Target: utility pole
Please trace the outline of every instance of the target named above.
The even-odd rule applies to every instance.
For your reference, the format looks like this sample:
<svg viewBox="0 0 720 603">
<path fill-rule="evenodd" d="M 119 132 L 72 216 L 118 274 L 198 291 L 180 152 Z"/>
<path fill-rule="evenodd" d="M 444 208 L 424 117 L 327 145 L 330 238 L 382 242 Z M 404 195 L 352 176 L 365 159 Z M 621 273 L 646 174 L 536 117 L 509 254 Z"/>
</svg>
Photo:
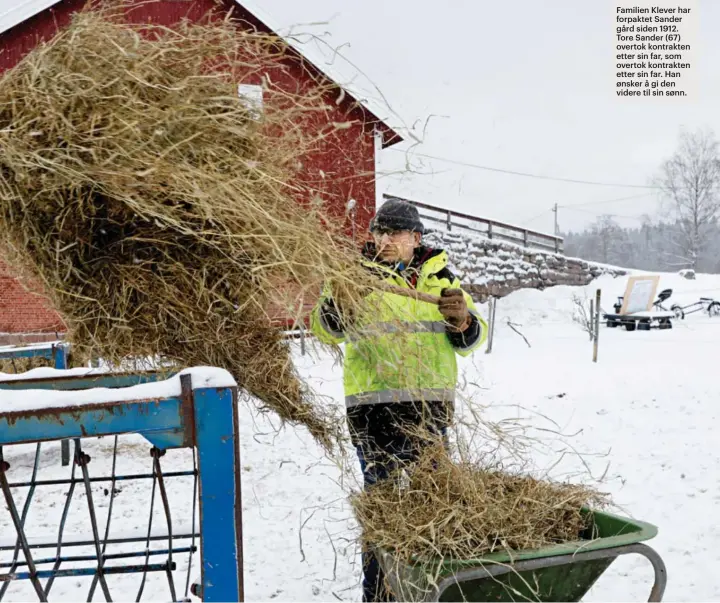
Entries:
<svg viewBox="0 0 720 603">
<path fill-rule="evenodd" d="M 552 211 L 554 212 L 554 232 L 555 236 L 559 236 L 558 214 L 558 205 L 556 202 Z"/>
</svg>

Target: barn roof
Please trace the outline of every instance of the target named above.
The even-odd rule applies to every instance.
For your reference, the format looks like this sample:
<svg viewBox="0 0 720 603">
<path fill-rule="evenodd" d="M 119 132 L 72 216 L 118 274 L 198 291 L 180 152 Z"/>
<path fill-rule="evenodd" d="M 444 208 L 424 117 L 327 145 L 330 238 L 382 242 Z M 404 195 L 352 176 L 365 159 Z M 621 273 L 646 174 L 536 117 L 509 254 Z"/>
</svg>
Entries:
<svg viewBox="0 0 720 603">
<path fill-rule="evenodd" d="M 289 35 L 283 35 L 281 29 L 274 20 L 260 5 L 259 0 L 234 0 L 237 4 L 251 15 L 268 30 L 283 37 L 290 46 L 307 60 L 322 75 L 342 87 L 350 98 L 356 100 L 376 119 L 383 125 L 383 146 L 387 147 L 402 141 L 402 137 L 388 124 L 390 109 L 381 102 L 373 99 L 371 95 L 363 94 L 361 90 L 349 81 L 358 74 L 350 74 L 342 70 L 335 60 L 330 64 L 320 48 L 312 44 L 303 44 Z M 62 0 L 20 0 L 10 5 L 4 2 L 0 5 L 0 34 L 60 2 Z"/>
</svg>

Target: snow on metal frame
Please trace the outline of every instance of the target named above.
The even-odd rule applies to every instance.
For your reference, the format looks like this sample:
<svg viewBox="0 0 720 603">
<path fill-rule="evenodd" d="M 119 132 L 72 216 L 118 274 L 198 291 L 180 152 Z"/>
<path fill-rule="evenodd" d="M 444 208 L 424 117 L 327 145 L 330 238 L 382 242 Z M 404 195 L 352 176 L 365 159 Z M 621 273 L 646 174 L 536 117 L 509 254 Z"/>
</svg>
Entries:
<svg viewBox="0 0 720 603">
<path fill-rule="evenodd" d="M 114 389 L 108 388 L 95 388 L 79 391 L 59 391 L 43 389 L 31 389 L 0 391 L 0 413 L 31 411 L 53 408 L 59 408 L 127 401 L 177 397 L 181 395 L 180 375 L 191 374 L 193 389 L 235 387 L 237 383 L 230 373 L 223 369 L 212 367 L 194 367 L 183 370 L 167 380 Z M 30 379 L 40 378 L 36 371 L 41 371 L 42 378 L 52 377 L 56 378 L 86 376 L 103 373 L 97 369 L 78 369 L 60 370 L 44 368 L 17 375 L 0 374 L 0 381 L 27 380 L 29 373 L 34 373 Z"/>
</svg>

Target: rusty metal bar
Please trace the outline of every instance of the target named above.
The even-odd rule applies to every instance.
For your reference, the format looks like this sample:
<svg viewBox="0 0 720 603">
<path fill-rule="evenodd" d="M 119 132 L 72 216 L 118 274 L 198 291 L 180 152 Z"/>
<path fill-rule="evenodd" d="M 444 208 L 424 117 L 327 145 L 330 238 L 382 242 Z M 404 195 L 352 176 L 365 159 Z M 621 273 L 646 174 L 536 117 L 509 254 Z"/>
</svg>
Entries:
<svg viewBox="0 0 720 603">
<path fill-rule="evenodd" d="M 20 526 L 24 529 L 25 523 L 33 497 L 36 485 L 36 478 L 38 473 L 41 445 L 39 442 L 36 447 L 34 465 L 28 492 L 20 519 Z M 14 548 L 12 563 L 10 573 L 14 572 L 17 565 L 21 543 L 21 535 L 16 528 L 17 538 Z M 0 471 L 5 479 L 5 473 L 9 468 L 9 464 L 5 461 L 3 455 L 2 448 L 0 445 Z M 9 584 L 5 583 L 0 588 L 0 601 L 6 593 Z M 8 501 L 6 496 L 6 501 L 9 508 L 12 501 Z M 11 494 L 9 486 L 7 492 Z M 22 537 L 25 537 L 23 532 Z"/>
<path fill-rule="evenodd" d="M 162 451 L 154 446 L 151 451 L 151 455 L 153 459 L 154 470 L 157 475 L 159 489 L 168 527 L 168 566 L 173 566 L 172 553 L 172 523 L 169 502 L 166 491 L 160 461 L 160 457 L 164 455 L 166 451 Z M 169 570 L 167 575 L 172 601 L 176 601 L 176 591 L 172 574 Z"/>
<path fill-rule="evenodd" d="M 105 560 L 123 559 L 143 556 L 147 553 L 144 551 L 134 551 L 109 554 L 104 555 Z M 71 555 L 66 557 L 62 557 L 59 561 L 70 563 L 88 561 L 97 561 L 96 555 Z M 35 565 L 38 566 L 56 562 L 56 557 L 34 559 Z M 149 551 L 150 556 L 168 555 L 168 549 L 158 549 Z M 189 552 L 191 547 L 173 547 L 174 553 L 182 553 Z M 11 566 L 10 562 L 0 563 L 0 568 Z M 19 562 L 18 567 L 26 565 L 26 562 Z M 55 570 L 43 570 L 47 573 L 57 571 Z M 107 574 L 110 567 L 105 567 L 105 573 Z M 53 580 L 56 576 L 52 575 L 49 580 Z M 10 582 L 12 580 L 8 579 L 4 581 Z M 0 581 L 4 580 L 0 575 Z"/>
<path fill-rule="evenodd" d="M 182 446 L 183 421 L 182 416 L 182 401 L 176 397 L 161 400 L 149 400 L 125 402 L 119 403 L 115 402 L 28 411 L 8 412 L 0 415 L 0 445 L 64 439 L 70 436 L 75 438 L 138 432 L 138 426 L 142 425 L 142 434 L 151 439 L 156 435 L 168 441 L 162 448 Z"/>
<path fill-rule="evenodd" d="M 21 572 L 16 574 L 0 576 L 0 581 L 7 583 L 16 580 L 32 579 L 33 574 L 38 578 L 48 578 L 52 576 L 59 577 L 67 577 L 90 576 L 96 572 L 96 568 L 92 567 L 83 568 L 60 570 L 54 572 L 51 570 L 39 570 L 34 574 L 27 572 Z M 136 573 L 143 570 L 143 566 L 131 566 L 117 566 L 105 568 L 104 573 L 108 575 Z M 167 564 L 155 564 L 148 566 L 147 571 L 152 572 L 167 571 Z M 177 568 L 173 567 L 171 569 L 173 571 Z M 46 601 L 46 599 L 41 599 L 41 601 Z"/>
<path fill-rule="evenodd" d="M 153 516 L 155 496 L 157 484 L 157 473 L 153 471 L 152 489 L 149 514 L 147 535 L 146 544 L 146 554 L 142 580 L 136 597 L 136 603 L 140 601 L 143 593 L 149 568 L 149 558 L 150 542 L 152 530 Z"/>
<path fill-rule="evenodd" d="M 91 373 L 80 376 L 71 376 L 40 378 L 16 379 L 5 381 L 0 380 L 0 390 L 25 390 L 29 389 L 58 391 L 81 390 L 93 388 L 119 388 L 155 382 L 174 376 L 174 372 L 163 374 L 153 372 L 139 373 Z"/>
<path fill-rule="evenodd" d="M 69 479 L 42 480 L 37 480 L 33 483 L 37 486 L 45 486 L 69 484 L 73 482 L 82 482 L 82 478 L 76 478 L 72 477 Z M 152 473 L 146 474 L 117 475 L 111 478 L 117 482 L 124 481 L 129 481 L 152 478 Z M 165 478 L 178 477 L 187 477 L 195 474 L 192 470 L 163 473 Z M 32 486 L 32 482 L 13 482 L 8 485 L 12 488 Z M 90 483 L 105 482 L 109 481 L 107 476 L 95 477 L 89 477 Z"/>
<path fill-rule="evenodd" d="M 115 495 L 116 473 L 117 450 L 118 440 L 117 434 L 114 438 L 112 467 L 111 474 L 112 479 L 110 489 L 110 499 L 109 503 L 104 537 L 102 547 L 103 560 L 108 558 L 105 553 L 107 547 L 112 516 L 112 512 Z M 92 601 L 99 577 L 97 572 L 93 577 L 87 600 Z"/>
<path fill-rule="evenodd" d="M 58 530 L 58 537 L 55 561 L 53 568 L 54 571 L 58 571 L 62 563 L 61 555 L 62 547 L 62 538 L 67 519 L 68 514 L 75 488 L 76 481 L 75 478 L 75 472 L 77 465 L 73 462 L 71 470 L 70 487 L 67 494 L 60 523 Z M 48 597 L 56 576 L 52 575 L 48 580 L 45 587 L 45 595 Z"/>
<path fill-rule="evenodd" d="M 44 602 L 48 601 L 39 580 L 37 571 L 27 539 L 24 529 L 24 524 L 26 517 L 26 511 L 29 507 L 29 501 L 31 498 L 31 493 L 29 493 L 23 513 L 23 518 L 18 514 L 14 499 L 11 492 L 7 478 L 6 473 L 9 468 L 9 464 L 4 459 L 0 448 L 0 485 L 18 537 L 18 541 L 22 549 L 29 572 L 28 578 L 30 579 L 40 601 Z M 39 454 L 39 449 L 36 455 L 36 467 Z"/>
<path fill-rule="evenodd" d="M 79 438 L 75 440 L 75 462 L 80 466 L 83 477 L 93 538 L 94 543 L 98 560 L 96 573 L 107 602 L 112 601 L 107 583 L 103 571 L 104 559 L 102 553 L 102 548 L 100 543 L 97 517 L 95 512 L 91 485 L 89 479 L 88 465 L 91 459 L 87 454 L 83 452 Z"/>
<path fill-rule="evenodd" d="M 148 541 L 146 535 L 138 537 L 114 538 L 108 539 L 108 544 L 125 544 L 145 542 Z M 79 541 L 63 542 L 63 547 L 88 547 L 94 544 L 92 540 L 83 540 Z M 57 542 L 53 542 L 33 543 L 29 542 L 30 549 L 45 549 L 57 547 Z M 173 541 L 189 539 L 202 536 L 196 532 L 195 534 L 187 533 L 173 535 Z M 150 539 L 151 542 L 167 540 L 167 535 L 153 535 Z M 13 549 L 14 545 L 1 547 L 0 550 L 4 551 Z"/>
</svg>

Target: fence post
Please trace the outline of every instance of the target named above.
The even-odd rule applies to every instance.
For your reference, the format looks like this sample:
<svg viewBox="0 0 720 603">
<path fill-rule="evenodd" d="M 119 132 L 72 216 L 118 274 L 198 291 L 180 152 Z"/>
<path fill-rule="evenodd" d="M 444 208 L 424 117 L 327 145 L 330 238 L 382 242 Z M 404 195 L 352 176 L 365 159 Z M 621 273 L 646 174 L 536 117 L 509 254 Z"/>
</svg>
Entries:
<svg viewBox="0 0 720 603">
<path fill-rule="evenodd" d="M 589 314 L 590 328 L 590 341 L 594 341 L 595 321 L 594 300 L 590 299 L 590 310 Z"/>
<path fill-rule="evenodd" d="M 523 230 L 523 237 L 524 245 L 527 249 L 528 245 L 528 232 L 527 230 Z"/>
<path fill-rule="evenodd" d="M 493 225 L 490 221 L 488 224 L 488 239 L 492 240 L 493 236 Z"/>
<path fill-rule="evenodd" d="M 452 230 L 452 219 L 451 221 L 452 216 L 450 211 L 448 209 L 447 214 L 447 230 L 450 231 Z"/>
<path fill-rule="evenodd" d="M 496 309 L 497 303 L 497 298 L 491 296 L 488 301 L 489 301 L 489 314 L 488 318 L 489 326 L 489 330 L 487 344 L 486 354 L 490 354 L 492 351 L 493 342 L 494 338 L 495 318 Z"/>
<path fill-rule="evenodd" d="M 68 350 L 66 344 L 62 343 L 56 346 L 53 346 L 53 352 L 54 368 L 60 370 L 68 369 Z M 70 462 L 70 443 L 69 439 L 64 439 L 60 441 L 61 451 L 61 466 L 69 466 Z"/>
<path fill-rule="evenodd" d="M 593 362 L 597 362 L 598 356 L 599 325 L 600 314 L 601 296 L 601 291 L 599 288 L 596 292 L 595 309 L 595 319 L 593 355 Z"/>
<path fill-rule="evenodd" d="M 237 398 L 229 388 L 205 388 L 194 390 L 194 409 L 195 441 L 198 457 L 200 491 L 201 559 L 202 601 L 244 601 L 242 516 L 239 426 Z M 219 475 L 225 476 L 223 480 L 217 479 Z"/>
<path fill-rule="evenodd" d="M 300 328 L 300 335 L 301 351 L 301 355 L 304 356 L 306 352 L 306 348 L 305 333 L 304 324 L 301 323 Z"/>
</svg>

